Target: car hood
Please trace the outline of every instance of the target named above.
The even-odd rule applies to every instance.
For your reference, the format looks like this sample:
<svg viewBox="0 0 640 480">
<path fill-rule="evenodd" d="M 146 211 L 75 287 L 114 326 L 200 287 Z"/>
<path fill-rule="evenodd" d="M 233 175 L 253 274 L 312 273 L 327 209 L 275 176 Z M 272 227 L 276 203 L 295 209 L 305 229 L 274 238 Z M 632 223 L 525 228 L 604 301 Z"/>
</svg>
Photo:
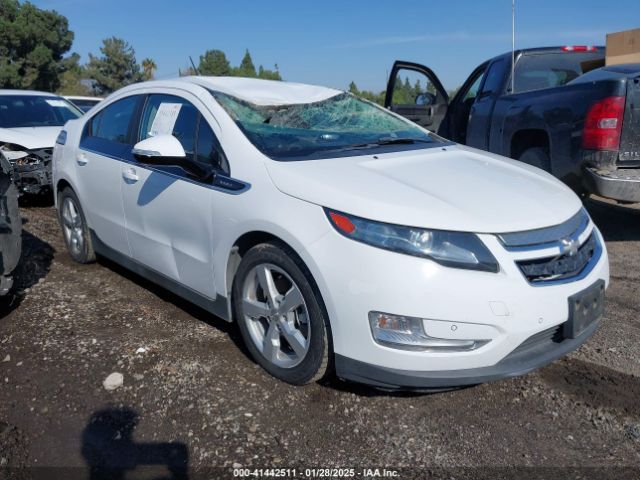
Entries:
<svg viewBox="0 0 640 480">
<path fill-rule="evenodd" d="M 56 139 L 62 127 L 57 126 L 55 127 L 35 127 L 13 128 L 0 128 L 0 143 L 12 143 L 23 147 L 26 149 L 35 149 L 40 148 L 53 147 Z"/>
<path fill-rule="evenodd" d="M 570 189 L 546 172 L 514 160 L 462 146 L 449 146 L 385 154 L 304 161 L 281 162 L 267 161 L 267 169 L 273 182 L 281 192 L 303 200 L 368 219 L 410 226 L 482 233 L 500 233 L 533 229 L 559 224 L 567 220 L 581 208 L 581 201 Z"/>
</svg>

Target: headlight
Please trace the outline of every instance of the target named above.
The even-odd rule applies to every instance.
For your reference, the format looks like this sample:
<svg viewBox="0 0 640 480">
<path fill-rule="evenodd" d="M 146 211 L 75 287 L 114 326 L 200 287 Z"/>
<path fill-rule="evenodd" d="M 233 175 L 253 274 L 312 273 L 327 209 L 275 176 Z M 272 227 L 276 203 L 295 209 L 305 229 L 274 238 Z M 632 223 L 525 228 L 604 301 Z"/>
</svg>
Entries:
<svg viewBox="0 0 640 480">
<path fill-rule="evenodd" d="M 422 229 L 373 221 L 331 210 L 324 209 L 331 223 L 339 233 L 354 240 L 380 248 L 396 252 L 419 257 L 428 258 L 444 266 L 492 272 L 499 272 L 499 267 L 497 261 L 479 238 L 472 233 Z"/>
</svg>

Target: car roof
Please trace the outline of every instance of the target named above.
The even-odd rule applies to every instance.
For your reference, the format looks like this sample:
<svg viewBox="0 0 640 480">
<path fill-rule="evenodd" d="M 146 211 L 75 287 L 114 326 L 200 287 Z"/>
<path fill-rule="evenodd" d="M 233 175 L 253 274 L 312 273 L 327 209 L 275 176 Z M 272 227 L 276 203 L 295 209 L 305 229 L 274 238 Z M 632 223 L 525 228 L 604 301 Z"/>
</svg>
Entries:
<svg viewBox="0 0 640 480">
<path fill-rule="evenodd" d="M 538 47 L 533 48 L 519 49 L 515 50 L 514 53 L 517 58 L 520 55 L 530 55 L 550 53 L 561 53 L 570 54 L 581 53 L 600 54 L 603 58 L 605 54 L 605 47 L 603 46 L 596 45 L 594 51 L 566 51 L 564 46 Z M 509 51 L 491 58 L 489 61 L 497 60 L 503 58 L 510 58 L 513 52 Z"/>
<path fill-rule="evenodd" d="M 99 102 L 103 100 L 103 98 L 101 97 L 82 96 L 72 95 L 64 95 L 64 98 L 74 100 L 87 100 Z"/>
<path fill-rule="evenodd" d="M 0 95 L 8 95 L 39 96 L 48 96 L 59 97 L 59 95 L 53 93 L 40 91 L 29 90 L 7 89 L 0 89 Z"/>
<path fill-rule="evenodd" d="M 250 78 L 236 77 L 190 76 L 167 80 L 145 82 L 125 87 L 121 92 L 148 87 L 179 87 L 183 88 L 189 85 L 200 87 L 230 95 L 248 102 L 260 105 L 279 105 L 311 103 L 321 101 L 344 92 L 336 89 L 299 83 Z"/>
</svg>

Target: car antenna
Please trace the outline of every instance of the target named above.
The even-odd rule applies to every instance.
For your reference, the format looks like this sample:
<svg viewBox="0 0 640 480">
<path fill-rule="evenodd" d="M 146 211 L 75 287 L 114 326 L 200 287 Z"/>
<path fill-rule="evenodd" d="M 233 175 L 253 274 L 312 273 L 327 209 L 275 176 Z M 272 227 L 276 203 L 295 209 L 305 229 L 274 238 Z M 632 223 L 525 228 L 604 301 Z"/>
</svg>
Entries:
<svg viewBox="0 0 640 480">
<path fill-rule="evenodd" d="M 510 90 L 513 95 L 514 92 L 514 75 L 515 63 L 514 65 L 515 59 L 515 0 L 512 0 L 512 40 L 511 63 L 511 83 Z"/>
<path fill-rule="evenodd" d="M 196 75 L 200 75 L 200 73 L 197 67 L 196 67 L 194 62 L 191 56 L 189 56 L 189 59 L 193 69 Z"/>
</svg>

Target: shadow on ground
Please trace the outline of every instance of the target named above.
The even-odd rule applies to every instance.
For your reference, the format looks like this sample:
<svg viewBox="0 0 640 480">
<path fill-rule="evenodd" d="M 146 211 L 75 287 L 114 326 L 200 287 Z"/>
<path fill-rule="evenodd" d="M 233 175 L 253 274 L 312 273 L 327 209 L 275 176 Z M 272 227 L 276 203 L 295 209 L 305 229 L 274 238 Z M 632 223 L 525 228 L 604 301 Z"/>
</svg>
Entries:
<svg viewBox="0 0 640 480">
<path fill-rule="evenodd" d="M 52 246 L 23 228 L 22 237 L 22 252 L 20 261 L 17 267 L 13 273 L 14 281 L 14 285 L 12 290 L 6 297 L 0 298 L 0 319 L 4 317 L 17 308 L 25 297 L 25 290 L 35 285 L 43 278 L 47 275 L 50 270 L 55 251 Z"/>
<path fill-rule="evenodd" d="M 90 472 L 89 480 L 119 480 L 128 478 L 128 471 L 144 472 L 144 478 L 182 480 L 187 480 L 189 459 L 187 446 L 180 442 L 136 443 L 133 438 L 135 429 L 139 422 L 139 414 L 128 408 L 113 408 L 94 412 L 82 434 L 82 455 L 86 462 Z"/>
<path fill-rule="evenodd" d="M 596 198 L 590 198 L 585 200 L 585 206 L 589 212 L 593 220 L 600 230 L 604 237 L 605 241 L 636 241 L 640 240 L 640 210 L 629 206 L 613 204 Z"/>
</svg>

